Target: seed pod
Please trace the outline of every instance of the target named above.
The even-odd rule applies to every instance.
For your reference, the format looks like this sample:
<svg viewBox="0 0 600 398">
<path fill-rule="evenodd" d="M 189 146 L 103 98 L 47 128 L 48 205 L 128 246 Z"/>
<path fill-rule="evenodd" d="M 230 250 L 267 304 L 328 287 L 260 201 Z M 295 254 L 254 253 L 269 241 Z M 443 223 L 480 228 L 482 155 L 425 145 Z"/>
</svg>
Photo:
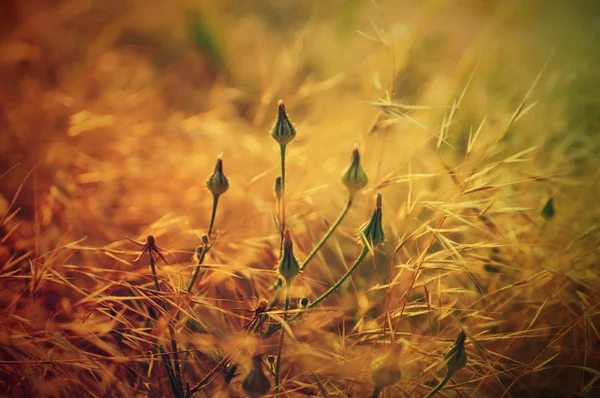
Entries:
<svg viewBox="0 0 600 398">
<path fill-rule="evenodd" d="M 358 148 L 358 145 L 355 144 L 352 155 L 350 164 L 347 169 L 343 172 L 342 177 L 342 182 L 347 188 L 351 197 L 352 197 L 361 189 L 365 187 L 368 183 L 368 179 L 366 174 L 360 163 L 360 156 Z"/>
<path fill-rule="evenodd" d="M 218 196 L 224 193 L 228 190 L 229 186 L 229 182 L 223 171 L 222 154 L 218 154 L 217 160 L 215 168 L 213 173 L 207 179 L 205 183 L 207 188 L 213 195 Z"/>
<path fill-rule="evenodd" d="M 252 365 L 250 370 L 242 382 L 242 389 L 252 398 L 260 398 L 267 394 L 271 388 L 271 383 L 269 379 L 262 370 L 262 364 L 261 355 L 257 355 L 252 358 Z"/>
<path fill-rule="evenodd" d="M 294 139 L 296 135 L 296 131 L 294 127 L 290 121 L 287 114 L 283 101 L 279 99 L 278 106 L 278 112 L 276 121 L 272 129 L 271 134 L 272 138 L 278 143 L 282 146 L 286 145 Z"/>
<path fill-rule="evenodd" d="M 381 193 L 377 193 L 376 206 L 371 217 L 370 221 L 364 224 L 359 228 L 358 235 L 359 244 L 374 247 L 384 242 L 385 237 L 382 225 L 382 197 Z"/>
<path fill-rule="evenodd" d="M 278 272 L 281 277 L 286 281 L 286 285 L 289 287 L 293 281 L 300 271 L 299 264 L 293 253 L 293 243 L 291 238 L 291 234 L 289 228 L 286 228 L 284 232 L 284 236 L 283 253 L 279 262 L 278 268 Z"/>
<path fill-rule="evenodd" d="M 394 385 L 401 379 L 401 370 L 399 362 L 399 355 L 402 347 L 397 343 L 393 343 L 388 352 L 384 355 L 373 362 L 371 375 L 374 386 L 378 389 Z"/>
</svg>

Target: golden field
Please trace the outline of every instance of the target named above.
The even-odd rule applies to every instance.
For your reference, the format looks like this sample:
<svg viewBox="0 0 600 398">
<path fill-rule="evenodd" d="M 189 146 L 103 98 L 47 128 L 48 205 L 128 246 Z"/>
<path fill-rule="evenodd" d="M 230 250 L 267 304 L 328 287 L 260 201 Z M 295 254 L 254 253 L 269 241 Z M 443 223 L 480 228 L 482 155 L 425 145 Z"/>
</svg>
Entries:
<svg viewBox="0 0 600 398">
<path fill-rule="evenodd" d="M 600 393 L 600 254 L 600 95 L 599 8 L 594 1 L 368 0 L 299 1 L 117 0 L 4 0 L 0 8 L 0 394 L 9 397 L 225 397 L 254 396 L 425 397 L 444 376 L 448 364 L 443 355 L 464 330 L 467 364 L 456 371 L 436 396 L 485 397 L 593 397 Z M 284 206 L 274 194 L 274 181 L 281 173 L 280 145 L 272 138 L 281 98 L 297 135 L 286 147 Z M 369 183 L 357 192 L 338 226 L 335 221 L 348 204 L 348 191 L 339 177 L 349 165 L 355 143 Z M 281 247 L 290 248 L 301 265 L 330 229 L 334 231 L 301 274 L 278 289 L 273 285 L 283 274 Z M 219 197 L 210 234 L 214 195 L 205 186 L 220 153 L 229 186 Z M 360 226 L 371 219 L 380 192 L 384 243 L 361 241 Z M 379 388 L 373 371 L 382 355 L 402 374 Z M 269 390 L 261 392 L 249 380 L 253 372 L 267 377 Z M 139 255 L 149 234 L 163 250 Z M 282 244 L 281 207 L 289 233 Z M 262 299 L 270 302 L 264 312 L 253 316 Z M 348 275 L 348 280 L 330 294 L 324 292 Z M 347 272 L 362 253 L 355 272 Z"/>
</svg>

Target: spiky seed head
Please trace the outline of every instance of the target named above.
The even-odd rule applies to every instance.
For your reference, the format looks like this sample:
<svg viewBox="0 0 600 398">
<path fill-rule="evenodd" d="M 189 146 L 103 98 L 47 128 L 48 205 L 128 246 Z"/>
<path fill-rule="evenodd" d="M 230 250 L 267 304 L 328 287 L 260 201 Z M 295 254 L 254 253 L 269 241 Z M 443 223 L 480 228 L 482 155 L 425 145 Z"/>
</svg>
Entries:
<svg viewBox="0 0 600 398">
<path fill-rule="evenodd" d="M 453 374 L 460 369 L 466 366 L 467 362 L 467 356 L 465 348 L 466 335 L 462 329 L 455 342 L 447 351 L 444 356 L 444 362 L 446 363 L 447 369 L 448 374 L 452 375 Z"/>
<path fill-rule="evenodd" d="M 284 236 L 283 251 L 278 267 L 278 272 L 281 277 L 286 281 L 286 285 L 290 286 L 293 281 L 300 271 L 299 264 L 293 253 L 293 243 L 291 238 L 291 234 L 289 228 L 284 229 Z"/>
<path fill-rule="evenodd" d="M 347 169 L 345 169 L 342 175 L 342 182 L 347 188 L 351 197 L 352 197 L 361 189 L 365 187 L 368 183 L 368 179 L 366 174 L 360 163 L 360 156 L 359 152 L 358 145 L 355 144 L 352 155 L 350 164 Z"/>
<path fill-rule="evenodd" d="M 385 236 L 382 224 L 382 197 L 381 193 L 377 193 L 376 206 L 372 214 L 371 219 L 360 227 L 358 231 L 358 240 L 361 245 L 376 247 L 378 245 L 384 242 Z"/>
<path fill-rule="evenodd" d="M 213 173 L 207 179 L 205 183 L 207 188 L 213 195 L 218 196 L 224 193 L 228 190 L 229 186 L 229 182 L 223 171 L 223 167 L 222 154 L 218 154 L 217 160 L 215 168 Z"/>
<path fill-rule="evenodd" d="M 296 135 L 296 131 L 287 114 L 283 101 L 279 99 L 278 104 L 278 111 L 277 118 L 271 132 L 271 135 L 274 140 L 282 146 L 286 145 L 294 139 Z"/>
<path fill-rule="evenodd" d="M 380 389 L 386 387 L 396 384 L 401 378 L 401 374 L 402 374 L 399 362 L 399 355 L 402 348 L 397 343 L 393 343 L 388 352 L 374 361 L 372 365 L 371 372 L 372 380 L 375 387 Z"/>
<path fill-rule="evenodd" d="M 267 394 L 271 388 L 271 383 L 269 379 L 265 374 L 262 368 L 262 355 L 257 355 L 252 358 L 252 362 L 250 370 L 243 380 L 242 385 L 243 390 L 252 398 L 260 398 Z"/>
<path fill-rule="evenodd" d="M 282 178 L 283 177 L 279 176 L 277 178 L 276 176 L 274 187 L 274 192 L 277 199 L 278 200 L 282 199 L 281 198 L 282 192 Z"/>
</svg>

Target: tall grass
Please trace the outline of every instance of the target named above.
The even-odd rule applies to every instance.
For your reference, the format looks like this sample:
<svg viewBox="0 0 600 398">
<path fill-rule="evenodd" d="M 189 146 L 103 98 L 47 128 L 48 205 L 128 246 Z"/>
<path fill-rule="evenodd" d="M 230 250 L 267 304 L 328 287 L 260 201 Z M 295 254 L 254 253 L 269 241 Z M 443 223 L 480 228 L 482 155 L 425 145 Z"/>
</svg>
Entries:
<svg viewBox="0 0 600 398">
<path fill-rule="evenodd" d="M 218 2 L 184 0 L 180 2 L 10 0 L 0 5 L 0 392 L 7 396 L 274 396 L 277 389 L 280 396 L 427 396 L 440 384 L 439 396 L 596 396 L 600 377 L 598 243 L 600 146 L 597 5 L 593 2 L 442 1 Z M 368 183 L 349 195 L 339 178 L 357 142 Z M 284 151 L 269 137 L 281 97 L 297 134 Z M 384 243 L 377 246 L 355 234 L 374 212 L 376 193 L 382 193 Z M 286 226 L 300 272 L 290 283 L 278 282 Z M 221 151 L 230 189 L 216 197 L 204 186 Z M 126 238 L 145 243 L 151 235 L 166 259 L 144 253 Z M 284 170 L 282 197 L 273 194 L 273 183 Z M 451 356 L 462 365 L 462 346 L 468 362 L 450 374 Z"/>
</svg>

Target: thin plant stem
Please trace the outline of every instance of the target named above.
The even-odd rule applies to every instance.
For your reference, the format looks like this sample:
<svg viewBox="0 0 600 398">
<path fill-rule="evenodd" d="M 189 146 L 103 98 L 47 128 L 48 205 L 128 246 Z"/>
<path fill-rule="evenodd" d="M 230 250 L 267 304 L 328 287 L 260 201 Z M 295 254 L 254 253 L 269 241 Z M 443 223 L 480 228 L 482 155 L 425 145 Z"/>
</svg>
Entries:
<svg viewBox="0 0 600 398">
<path fill-rule="evenodd" d="M 169 379 L 173 378 L 176 382 L 175 386 L 172 386 L 173 392 L 178 396 L 183 396 L 183 376 L 181 372 L 179 361 L 179 352 L 175 336 L 175 331 L 172 325 L 171 320 L 168 323 L 168 328 L 171 342 L 171 346 L 173 353 L 173 362 L 172 367 L 167 365 L 170 361 L 169 356 L 162 352 L 161 355 L 163 358 L 163 364 L 165 365 Z M 151 268 L 155 285 L 157 291 L 161 292 L 160 286 L 156 271 L 156 261 L 152 252 L 153 251 L 149 251 L 149 255 Z M 167 307 L 165 302 L 161 299 L 161 305 L 164 310 L 167 311 Z M 169 375 L 170 371 L 173 373 Z"/>
<path fill-rule="evenodd" d="M 202 251 L 195 268 L 190 281 L 188 285 L 187 292 L 191 293 L 192 288 L 193 288 L 198 277 L 201 266 L 203 262 L 208 251 L 208 247 L 205 247 Z M 208 237 L 210 238 L 214 224 L 218 203 L 220 195 L 213 195 L 213 204 L 212 208 L 211 217 L 207 233 Z"/>
<path fill-rule="evenodd" d="M 210 238 L 214 224 L 218 203 L 220 196 L 221 195 L 214 195 L 213 193 L 213 203 L 212 208 L 211 217 L 208 230 L 207 233 L 208 237 Z"/>
<path fill-rule="evenodd" d="M 278 346 L 277 355 L 275 365 L 275 394 L 279 393 L 280 383 L 280 372 L 281 358 L 283 347 L 285 332 L 286 331 L 282 328 L 280 335 Z M 286 285 L 285 290 L 285 297 L 283 317 L 283 322 L 287 322 L 287 312 L 289 308 L 289 289 Z"/>
<path fill-rule="evenodd" d="M 288 320 L 293 321 L 299 317 L 304 313 L 310 309 L 318 305 L 336 290 L 348 279 L 357 268 L 367 255 L 369 252 L 369 248 L 365 245 L 357 258 L 354 263 L 348 270 L 340 279 L 340 280 L 318 298 L 307 306 L 304 310 L 298 312 Z M 264 337 L 268 337 L 273 333 L 281 328 L 281 324 L 275 324 L 266 330 Z"/>
<path fill-rule="evenodd" d="M 338 217 L 330 227 L 323 237 L 311 251 L 304 260 L 300 266 L 300 270 L 303 270 L 323 246 L 340 224 L 346 215 L 352 205 L 353 201 L 353 196 L 350 196 L 346 205 Z"/>
<path fill-rule="evenodd" d="M 346 205 L 338 217 L 330 227 L 323 237 L 321 239 L 315 246 L 300 265 L 300 270 L 302 271 L 314 257 L 324 245 L 333 233 L 339 226 L 347 214 L 353 203 L 354 196 L 352 194 L 348 200 Z M 269 304 L 268 308 L 270 309 L 274 307 L 278 302 L 278 293 L 279 292 L 275 291 L 274 295 Z"/>
<path fill-rule="evenodd" d="M 449 371 L 444 378 L 440 382 L 429 394 L 427 394 L 426 398 L 430 398 L 432 397 L 444 387 L 446 383 L 450 380 L 451 376 L 451 374 Z"/>
<path fill-rule="evenodd" d="M 280 239 L 281 237 L 280 250 L 281 250 L 283 246 L 283 236 L 286 225 L 286 213 L 285 196 L 286 186 L 285 165 L 286 145 L 280 145 L 281 170 L 281 201 L 280 210 L 281 214 L 280 221 Z"/>
<path fill-rule="evenodd" d="M 374 387 L 374 388 L 370 396 L 370 398 L 378 398 L 380 395 L 382 391 L 382 388 L 378 387 Z"/>
<path fill-rule="evenodd" d="M 369 252 L 369 248 L 365 245 L 355 262 L 345 274 L 328 290 L 324 293 L 318 298 L 307 306 L 307 309 L 310 309 L 316 306 L 324 300 L 342 285 L 352 274 L 357 268 L 364 259 Z"/>
</svg>

